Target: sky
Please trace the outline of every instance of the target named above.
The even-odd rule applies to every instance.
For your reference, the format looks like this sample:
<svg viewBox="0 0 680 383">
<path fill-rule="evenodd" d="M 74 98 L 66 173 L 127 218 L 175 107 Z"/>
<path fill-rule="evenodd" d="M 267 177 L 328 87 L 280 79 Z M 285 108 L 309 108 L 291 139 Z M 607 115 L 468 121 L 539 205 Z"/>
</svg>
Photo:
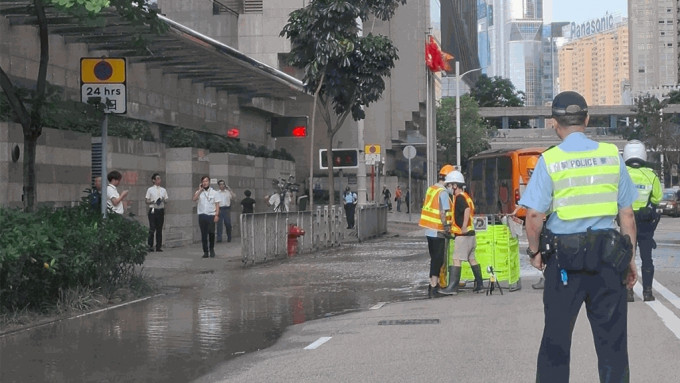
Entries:
<svg viewBox="0 0 680 383">
<path fill-rule="evenodd" d="M 552 22 L 566 21 L 571 22 L 582 22 L 596 18 L 602 17 L 607 11 L 610 13 L 620 12 L 622 16 L 627 17 L 627 0 L 552 0 L 552 6 L 553 10 L 552 15 Z"/>
</svg>

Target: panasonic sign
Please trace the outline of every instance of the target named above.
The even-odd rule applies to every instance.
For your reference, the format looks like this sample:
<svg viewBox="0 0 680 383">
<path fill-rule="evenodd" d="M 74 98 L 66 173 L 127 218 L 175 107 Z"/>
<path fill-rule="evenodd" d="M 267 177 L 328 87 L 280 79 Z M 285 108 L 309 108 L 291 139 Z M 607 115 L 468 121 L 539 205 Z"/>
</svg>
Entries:
<svg viewBox="0 0 680 383">
<path fill-rule="evenodd" d="M 577 39 L 590 36 L 594 34 L 606 31 L 614 28 L 615 24 L 615 18 L 613 14 L 606 13 L 604 17 L 590 20 L 579 24 L 572 22 L 571 25 L 571 39 Z"/>
</svg>

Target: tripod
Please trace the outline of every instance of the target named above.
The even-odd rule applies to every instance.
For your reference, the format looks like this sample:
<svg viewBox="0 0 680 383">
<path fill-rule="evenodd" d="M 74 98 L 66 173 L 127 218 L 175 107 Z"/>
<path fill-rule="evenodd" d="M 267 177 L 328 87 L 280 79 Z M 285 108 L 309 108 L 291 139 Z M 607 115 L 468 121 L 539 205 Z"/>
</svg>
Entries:
<svg viewBox="0 0 680 383">
<path fill-rule="evenodd" d="M 503 292 L 501 287 L 496 277 L 492 266 L 488 266 L 487 268 L 487 272 L 488 272 L 490 276 L 489 281 L 489 286 L 486 292 L 486 295 L 492 295 L 495 287 L 497 287 L 502 296 Z"/>
</svg>

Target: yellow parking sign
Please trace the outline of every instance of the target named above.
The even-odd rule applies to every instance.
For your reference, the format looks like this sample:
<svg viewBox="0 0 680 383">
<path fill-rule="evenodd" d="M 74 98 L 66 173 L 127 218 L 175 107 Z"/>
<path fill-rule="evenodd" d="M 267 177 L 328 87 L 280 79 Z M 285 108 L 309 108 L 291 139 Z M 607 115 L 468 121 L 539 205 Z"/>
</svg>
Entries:
<svg viewBox="0 0 680 383">
<path fill-rule="evenodd" d="M 368 154 L 381 154 L 381 146 L 379 145 L 365 145 L 365 153 Z"/>
<path fill-rule="evenodd" d="M 126 62 L 125 58 L 81 58 L 81 82 L 87 84 L 94 84 L 121 83 L 125 83 L 126 79 Z"/>
</svg>

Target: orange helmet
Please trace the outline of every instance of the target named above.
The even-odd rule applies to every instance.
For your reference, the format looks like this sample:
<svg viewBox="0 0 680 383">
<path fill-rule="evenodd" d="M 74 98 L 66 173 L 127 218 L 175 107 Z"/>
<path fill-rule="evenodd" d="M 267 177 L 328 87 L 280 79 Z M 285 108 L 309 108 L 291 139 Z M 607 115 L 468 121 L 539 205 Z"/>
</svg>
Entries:
<svg viewBox="0 0 680 383">
<path fill-rule="evenodd" d="M 538 157 L 536 156 L 532 156 L 527 160 L 526 164 L 526 168 L 529 169 L 535 169 L 538 159 Z"/>
<path fill-rule="evenodd" d="M 444 176 L 457 169 L 452 165 L 448 164 L 445 164 L 441 169 L 439 172 L 439 175 Z"/>
</svg>

